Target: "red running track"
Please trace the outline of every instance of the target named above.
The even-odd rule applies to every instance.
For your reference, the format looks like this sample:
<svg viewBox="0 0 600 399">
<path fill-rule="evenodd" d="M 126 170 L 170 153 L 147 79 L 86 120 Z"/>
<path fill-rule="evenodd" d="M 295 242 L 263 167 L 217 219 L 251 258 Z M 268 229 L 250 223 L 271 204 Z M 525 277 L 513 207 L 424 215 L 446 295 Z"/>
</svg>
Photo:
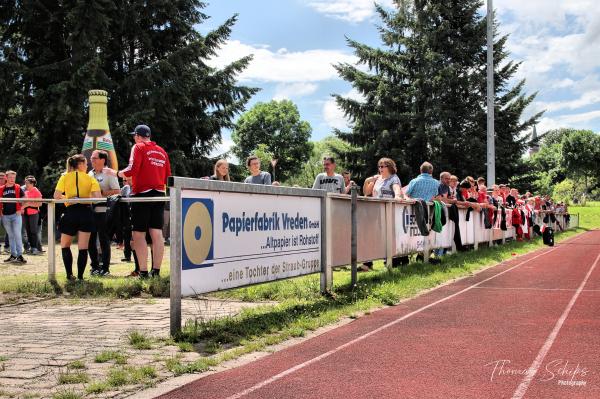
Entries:
<svg viewBox="0 0 600 399">
<path fill-rule="evenodd" d="M 193 398 L 344 398 L 580 398 L 600 398 L 600 231 L 590 231 L 550 248 L 545 248 L 500 264 L 476 275 L 442 287 L 399 305 L 378 311 L 311 339 L 238 368 L 206 376 L 162 396 L 166 399 Z"/>
</svg>

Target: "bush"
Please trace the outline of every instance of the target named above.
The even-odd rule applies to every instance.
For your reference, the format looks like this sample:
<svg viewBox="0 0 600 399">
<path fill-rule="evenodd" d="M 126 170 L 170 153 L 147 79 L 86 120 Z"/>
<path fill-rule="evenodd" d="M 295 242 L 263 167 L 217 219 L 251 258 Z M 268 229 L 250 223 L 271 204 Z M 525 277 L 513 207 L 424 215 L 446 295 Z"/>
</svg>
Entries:
<svg viewBox="0 0 600 399">
<path fill-rule="evenodd" d="M 555 185 L 553 191 L 553 197 L 555 200 L 562 201 L 569 204 L 574 201 L 578 202 L 578 200 L 582 197 L 585 190 L 581 185 L 571 179 L 566 179 L 561 182 Z"/>
</svg>

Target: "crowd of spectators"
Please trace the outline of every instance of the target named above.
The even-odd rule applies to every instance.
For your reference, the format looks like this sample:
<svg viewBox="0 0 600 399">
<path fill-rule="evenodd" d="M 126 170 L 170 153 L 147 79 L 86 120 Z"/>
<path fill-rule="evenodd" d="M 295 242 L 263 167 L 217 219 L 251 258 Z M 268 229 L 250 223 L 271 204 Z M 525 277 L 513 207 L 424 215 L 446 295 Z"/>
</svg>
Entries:
<svg viewBox="0 0 600 399">
<path fill-rule="evenodd" d="M 73 261 L 70 248 L 73 238 L 77 235 L 79 252 L 77 262 L 79 279 L 83 279 L 85 267 L 89 256 L 92 276 L 110 276 L 111 242 L 116 241 L 123 250 L 124 256 L 121 260 L 126 262 L 135 261 L 135 268 L 130 275 L 142 277 L 158 276 L 168 234 L 169 209 L 165 207 L 165 202 L 146 202 L 127 204 L 120 230 L 115 232 L 107 226 L 107 203 L 102 202 L 95 204 L 70 202 L 58 222 L 62 255 L 68 278 L 75 279 L 71 270 Z M 549 196 L 537 196 L 527 192 L 523 194 L 506 184 L 487 186 L 485 178 L 467 176 L 462 179 L 445 170 L 435 180 L 433 164 L 426 162 L 422 163 L 418 175 L 403 186 L 398 176 L 395 162 L 389 158 L 381 158 L 377 164 L 378 173 L 365 179 L 362 188 L 362 195 L 383 199 L 438 201 L 448 205 L 454 204 L 478 210 L 515 209 L 530 212 L 545 210 L 568 213 L 566 204 L 553 202 Z M 91 168 L 88 173 L 87 159 L 81 153 L 68 158 L 67 169 L 56 185 L 54 199 L 108 198 L 117 194 L 122 198 L 136 197 L 140 198 L 165 196 L 167 179 L 171 174 L 169 158 L 166 152 L 150 139 L 151 131 L 147 125 L 138 125 L 132 133 L 134 141 L 128 166 L 119 172 L 108 167 L 108 154 L 100 149 L 90 154 Z M 43 253 L 41 236 L 44 207 L 35 176 L 26 176 L 22 185 L 18 184 L 16 172 L 10 170 L 0 173 L 0 198 L 28 199 L 19 203 L 0 203 L 0 217 L 5 230 L 4 251 L 9 255 L 5 263 L 25 264 L 24 254 L 39 255 Z M 323 172 L 316 175 L 312 188 L 339 194 L 350 194 L 353 187 L 360 191 L 348 170 L 339 175 L 334 157 L 327 156 L 322 159 Z M 249 173 L 243 183 L 280 186 L 279 182 L 272 180 L 271 174 L 261 169 L 261 160 L 253 155 L 247 158 L 245 164 Z M 228 160 L 220 159 L 214 165 L 213 174 L 203 179 L 231 181 Z M 517 229 L 517 239 L 529 238 L 528 231 Z M 150 246 L 151 269 L 148 273 L 148 246 Z M 516 228 L 519 220 L 512 220 Z"/>
</svg>

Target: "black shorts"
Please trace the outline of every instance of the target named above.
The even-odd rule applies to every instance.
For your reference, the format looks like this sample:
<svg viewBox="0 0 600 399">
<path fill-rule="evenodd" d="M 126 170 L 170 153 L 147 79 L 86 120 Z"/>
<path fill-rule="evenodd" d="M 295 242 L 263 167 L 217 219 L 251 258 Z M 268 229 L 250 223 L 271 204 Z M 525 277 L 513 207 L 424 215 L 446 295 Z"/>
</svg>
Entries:
<svg viewBox="0 0 600 399">
<path fill-rule="evenodd" d="M 162 229 L 164 224 L 164 212 L 165 202 L 131 202 L 131 215 L 132 231 L 142 232 L 146 232 L 150 229 Z M 133 195 L 132 198 L 153 197 L 164 197 L 164 193 L 156 190 L 150 190 L 152 191 Z"/>
<path fill-rule="evenodd" d="M 62 234 L 74 236 L 79 232 L 96 232 L 95 223 L 92 209 L 90 205 L 80 204 L 74 204 L 66 208 L 59 222 L 59 229 Z"/>
</svg>

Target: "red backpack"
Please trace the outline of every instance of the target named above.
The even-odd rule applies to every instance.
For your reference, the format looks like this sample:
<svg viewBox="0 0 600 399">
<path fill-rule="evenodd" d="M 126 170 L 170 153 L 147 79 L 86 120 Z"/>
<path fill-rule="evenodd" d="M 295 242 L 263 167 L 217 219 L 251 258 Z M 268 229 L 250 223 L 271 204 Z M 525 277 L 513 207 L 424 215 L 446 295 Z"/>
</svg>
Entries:
<svg viewBox="0 0 600 399">
<path fill-rule="evenodd" d="M 519 210 L 515 208 L 512 212 L 512 222 L 513 226 L 521 225 L 522 223 L 521 213 Z"/>
</svg>

